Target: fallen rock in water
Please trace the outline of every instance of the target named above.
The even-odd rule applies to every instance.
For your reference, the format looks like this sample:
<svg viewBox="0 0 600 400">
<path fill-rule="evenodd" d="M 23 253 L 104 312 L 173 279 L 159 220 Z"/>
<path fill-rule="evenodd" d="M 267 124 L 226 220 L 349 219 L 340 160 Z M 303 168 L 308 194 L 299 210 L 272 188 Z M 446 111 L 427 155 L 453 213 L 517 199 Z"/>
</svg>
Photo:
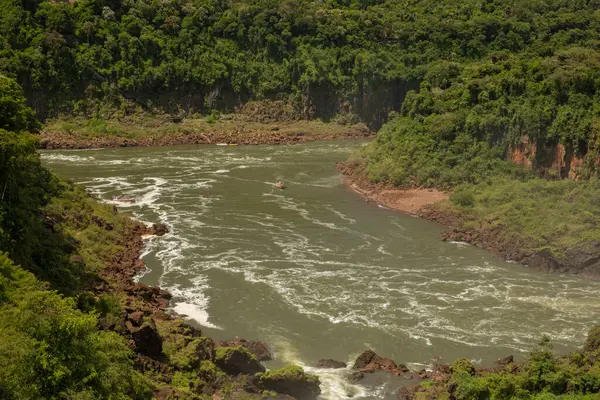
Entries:
<svg viewBox="0 0 600 400">
<path fill-rule="evenodd" d="M 169 232 L 167 225 L 163 223 L 154 223 L 150 229 L 149 227 L 149 234 L 151 235 L 162 236 Z"/>
<path fill-rule="evenodd" d="M 260 364 L 256 357 L 249 352 L 245 347 L 241 346 L 235 347 L 219 347 L 216 349 L 215 360 L 216 365 L 226 372 L 233 375 L 244 374 L 254 374 L 265 371 L 265 367 Z"/>
<path fill-rule="evenodd" d="M 301 367 L 295 366 L 289 366 L 287 367 L 262 373 L 257 375 L 259 381 L 259 385 L 266 390 L 271 390 L 283 394 L 291 396 L 299 400 L 316 400 L 321 392 L 320 387 L 320 382 L 317 376 L 305 373 Z"/>
<path fill-rule="evenodd" d="M 322 360 L 318 360 L 316 367 L 321 368 L 330 368 L 334 369 L 345 368 L 347 367 L 347 364 L 343 362 L 334 360 L 332 359 L 320 359 Z"/>
<path fill-rule="evenodd" d="M 348 376 L 349 381 L 355 383 L 364 378 L 364 373 L 360 372 L 361 371 L 357 371 L 352 373 Z"/>
<path fill-rule="evenodd" d="M 265 361 L 272 360 L 272 356 L 271 352 L 269 348 L 265 343 L 261 341 L 247 340 L 243 338 L 236 337 L 236 338 L 232 340 L 222 341 L 218 343 L 218 346 L 223 347 L 232 347 L 241 346 L 245 348 L 252 354 L 260 361 Z"/>
<path fill-rule="evenodd" d="M 357 369 L 363 372 L 367 372 L 386 371 L 397 374 L 408 371 L 407 367 L 401 364 L 400 369 L 394 361 L 388 358 L 383 358 L 379 356 L 371 350 L 366 350 L 358 357 L 352 369 Z"/>
<path fill-rule="evenodd" d="M 376 353 L 371 350 L 367 350 L 362 353 L 359 356 L 355 362 L 354 366 L 351 368 L 356 369 L 360 369 L 366 367 L 371 361 L 374 357 L 378 357 Z"/>
</svg>

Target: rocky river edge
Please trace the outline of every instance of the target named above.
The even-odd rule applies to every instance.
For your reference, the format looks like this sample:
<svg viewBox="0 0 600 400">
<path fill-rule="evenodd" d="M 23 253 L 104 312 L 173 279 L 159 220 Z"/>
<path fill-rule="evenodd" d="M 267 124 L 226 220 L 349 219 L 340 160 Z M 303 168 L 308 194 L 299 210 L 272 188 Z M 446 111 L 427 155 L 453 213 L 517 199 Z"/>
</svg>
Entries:
<svg viewBox="0 0 600 400">
<path fill-rule="evenodd" d="M 77 132 L 59 131 L 41 131 L 40 136 L 40 149 L 86 149 L 124 147 L 158 147 L 179 145 L 217 144 L 240 145 L 287 145 L 322 140 L 349 139 L 364 139 L 374 136 L 373 132 L 363 125 L 353 125 L 334 133 L 330 130 L 312 130 L 308 127 L 304 128 L 287 128 L 281 124 L 274 123 L 266 125 L 263 129 L 240 127 L 229 130 L 213 130 L 205 132 L 194 132 L 188 133 L 176 132 L 163 135 L 151 135 L 131 138 L 118 135 L 100 135 L 93 137 L 88 137 Z"/>
<path fill-rule="evenodd" d="M 121 318 L 116 321 L 101 320 L 101 329 L 114 331 L 125 337 L 134 353 L 134 367 L 153 382 L 155 389 L 154 398 L 161 400 L 174 399 L 242 399 L 303 400 L 316 399 L 320 393 L 320 382 L 316 376 L 305 373 L 300 367 L 291 366 L 269 372 L 260 362 L 271 359 L 270 349 L 265 343 L 237 338 L 226 341 L 217 342 L 203 335 L 201 330 L 186 323 L 182 317 L 167 310 L 171 296 L 167 291 L 135 281 L 135 277 L 146 269 L 144 261 L 140 258 L 147 239 L 167 235 L 168 229 L 164 224 L 155 224 L 150 227 L 135 221 L 121 239 L 123 247 L 100 273 L 101 283 L 95 286 L 92 291 L 96 296 L 110 295 L 119 298 L 123 307 Z M 115 228 L 97 216 L 92 220 L 101 228 L 111 230 Z"/>
</svg>

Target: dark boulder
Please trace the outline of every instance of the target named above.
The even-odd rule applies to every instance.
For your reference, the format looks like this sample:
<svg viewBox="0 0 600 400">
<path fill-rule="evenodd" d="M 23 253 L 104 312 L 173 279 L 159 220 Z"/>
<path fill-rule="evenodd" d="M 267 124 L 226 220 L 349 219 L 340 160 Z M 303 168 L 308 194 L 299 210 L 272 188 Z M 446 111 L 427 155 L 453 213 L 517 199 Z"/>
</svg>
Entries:
<svg viewBox="0 0 600 400">
<path fill-rule="evenodd" d="M 266 390 L 274 391 L 281 394 L 292 396 L 298 400 L 316 400 L 321 392 L 319 378 L 313 375 L 305 373 L 301 367 L 295 366 L 290 366 L 277 370 L 270 371 L 258 375 L 260 381 L 260 385 Z"/>
<path fill-rule="evenodd" d="M 148 323 L 139 328 L 133 327 L 129 324 L 126 325 L 131 334 L 132 338 L 135 343 L 135 347 L 136 351 L 144 355 L 155 358 L 160 356 L 162 352 L 162 339 L 154 325 Z"/>
<path fill-rule="evenodd" d="M 242 374 L 254 374 L 265 371 L 265 369 L 256 358 L 242 346 L 238 346 L 236 347 L 219 347 L 216 349 L 215 362 L 221 369 L 229 374 L 235 375 Z"/>
<path fill-rule="evenodd" d="M 169 231 L 167 225 L 163 223 L 156 223 L 152 225 L 152 226 L 149 230 L 149 234 L 155 235 L 158 236 L 162 236 L 168 233 Z"/>
<path fill-rule="evenodd" d="M 379 356 L 371 350 L 366 350 L 358 357 L 352 369 L 358 369 L 362 372 L 367 372 L 386 371 L 397 374 L 403 370 L 407 369 L 403 364 L 401 370 L 398 369 L 398 367 L 394 361 L 388 358 L 383 358 Z"/>
<path fill-rule="evenodd" d="M 366 367 L 371 361 L 374 357 L 378 357 L 376 353 L 371 350 L 366 350 L 362 353 L 361 353 L 355 362 L 354 366 L 351 368 L 356 369 L 360 369 Z"/>
<path fill-rule="evenodd" d="M 345 368 L 347 367 L 347 364 L 343 362 L 338 361 L 331 359 L 320 359 L 322 360 L 318 360 L 316 367 L 321 368 L 330 368 L 334 369 Z"/>
<path fill-rule="evenodd" d="M 260 361 L 265 361 L 272 360 L 272 354 L 269 348 L 265 343 L 261 341 L 248 340 L 241 338 L 237 337 L 232 340 L 223 341 L 219 342 L 218 346 L 225 347 L 232 347 L 241 346 L 245 348 L 252 354 Z"/>
</svg>

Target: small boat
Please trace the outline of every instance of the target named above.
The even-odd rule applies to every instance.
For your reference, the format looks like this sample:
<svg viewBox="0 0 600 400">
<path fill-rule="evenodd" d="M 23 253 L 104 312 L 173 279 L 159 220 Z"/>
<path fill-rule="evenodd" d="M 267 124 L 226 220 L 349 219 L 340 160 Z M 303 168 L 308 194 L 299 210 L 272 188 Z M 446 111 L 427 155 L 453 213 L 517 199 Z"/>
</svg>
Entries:
<svg viewBox="0 0 600 400">
<path fill-rule="evenodd" d="M 232 144 L 229 144 L 229 146 L 238 146 L 238 144 L 236 143 Z"/>
<path fill-rule="evenodd" d="M 284 186 L 283 182 L 277 182 L 275 185 L 276 188 L 280 189 L 284 189 L 285 188 L 285 184 Z"/>
<path fill-rule="evenodd" d="M 120 198 L 116 196 L 113 199 L 113 201 L 123 203 L 133 203 L 135 202 L 135 198 L 131 197 L 122 197 Z"/>
<path fill-rule="evenodd" d="M 215 145 L 220 146 L 228 146 L 228 144 L 226 143 L 218 143 Z"/>
</svg>

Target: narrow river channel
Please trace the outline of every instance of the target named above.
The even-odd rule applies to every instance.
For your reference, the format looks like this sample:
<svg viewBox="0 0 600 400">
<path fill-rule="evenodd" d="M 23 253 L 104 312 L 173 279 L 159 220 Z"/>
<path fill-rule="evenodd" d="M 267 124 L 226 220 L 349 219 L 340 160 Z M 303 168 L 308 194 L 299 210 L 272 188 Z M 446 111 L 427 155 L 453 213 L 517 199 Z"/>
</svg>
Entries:
<svg viewBox="0 0 600 400">
<path fill-rule="evenodd" d="M 116 195 L 135 196 L 136 202 L 121 209 L 144 221 L 164 221 L 172 231 L 165 237 L 150 240 L 144 257 L 150 270 L 140 280 L 167 289 L 174 295 L 171 306 L 216 339 L 239 337 L 264 340 L 272 346 L 277 359 L 267 364 L 268 368 L 294 362 L 321 376 L 324 399 L 380 399 L 389 397 L 398 382 L 384 376 L 366 381 L 364 385 L 352 385 L 345 380 L 346 370 L 329 371 L 312 368 L 320 358 L 332 358 L 351 363 L 362 350 L 371 348 L 381 355 L 420 370 L 437 356 L 447 363 L 462 355 L 486 366 L 508 353 L 522 359 L 536 344 L 544 333 L 550 336 L 557 352 L 566 352 L 581 345 L 589 328 L 600 320 L 599 283 L 569 276 L 550 275 L 505 262 L 475 247 L 440 241 L 441 226 L 367 203 L 345 187 L 333 164 L 345 158 L 361 142 L 322 142 L 283 147 L 262 146 L 246 147 L 201 146 L 42 152 L 43 162 L 58 174 L 80 183 L 105 201 Z M 287 189 L 279 190 L 272 184 L 284 180 Z"/>
</svg>

